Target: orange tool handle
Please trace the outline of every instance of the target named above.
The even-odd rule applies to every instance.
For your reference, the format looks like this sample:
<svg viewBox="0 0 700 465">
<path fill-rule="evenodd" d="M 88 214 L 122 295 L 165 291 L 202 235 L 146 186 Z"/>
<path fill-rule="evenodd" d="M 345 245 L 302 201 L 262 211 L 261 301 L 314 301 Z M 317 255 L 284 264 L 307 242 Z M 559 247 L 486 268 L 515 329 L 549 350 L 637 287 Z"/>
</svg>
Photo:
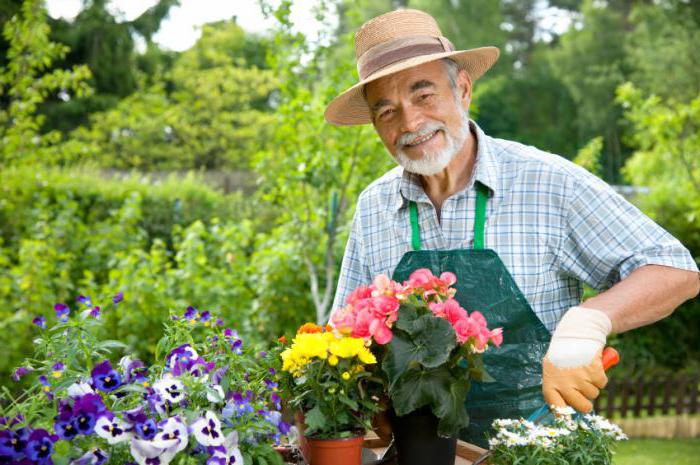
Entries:
<svg viewBox="0 0 700 465">
<path fill-rule="evenodd" d="M 620 355 L 614 348 L 610 347 L 606 347 L 602 353 L 602 361 L 603 367 L 605 371 L 619 363 L 620 359 Z"/>
</svg>

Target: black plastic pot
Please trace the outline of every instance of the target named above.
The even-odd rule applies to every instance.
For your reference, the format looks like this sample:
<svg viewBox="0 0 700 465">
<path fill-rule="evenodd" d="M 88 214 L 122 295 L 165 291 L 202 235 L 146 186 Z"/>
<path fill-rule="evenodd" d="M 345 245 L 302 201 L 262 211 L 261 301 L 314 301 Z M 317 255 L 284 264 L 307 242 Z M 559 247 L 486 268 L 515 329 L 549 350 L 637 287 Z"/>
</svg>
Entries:
<svg viewBox="0 0 700 465">
<path fill-rule="evenodd" d="M 390 408 L 389 415 L 394 437 L 394 443 L 398 453 L 398 465 L 454 465 L 455 461 L 457 438 L 442 438 L 437 435 L 438 420 L 428 408 L 422 408 L 403 416 L 397 416 L 394 411 Z"/>
</svg>

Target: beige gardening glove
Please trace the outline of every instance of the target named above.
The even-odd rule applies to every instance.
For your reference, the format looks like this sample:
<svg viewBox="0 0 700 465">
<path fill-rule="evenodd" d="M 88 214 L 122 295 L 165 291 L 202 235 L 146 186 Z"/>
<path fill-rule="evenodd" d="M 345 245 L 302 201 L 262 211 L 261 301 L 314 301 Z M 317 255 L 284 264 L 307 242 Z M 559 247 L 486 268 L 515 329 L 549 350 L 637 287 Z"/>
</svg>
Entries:
<svg viewBox="0 0 700 465">
<path fill-rule="evenodd" d="M 602 351 L 612 327 L 612 323 L 606 314 L 598 310 L 573 306 L 560 321 L 552 337 L 548 351 L 542 363 L 543 394 L 548 405 L 558 407 L 570 406 L 578 411 L 587 413 L 592 410 L 591 400 L 596 398 L 600 391 L 608 382 L 602 362 Z"/>
</svg>

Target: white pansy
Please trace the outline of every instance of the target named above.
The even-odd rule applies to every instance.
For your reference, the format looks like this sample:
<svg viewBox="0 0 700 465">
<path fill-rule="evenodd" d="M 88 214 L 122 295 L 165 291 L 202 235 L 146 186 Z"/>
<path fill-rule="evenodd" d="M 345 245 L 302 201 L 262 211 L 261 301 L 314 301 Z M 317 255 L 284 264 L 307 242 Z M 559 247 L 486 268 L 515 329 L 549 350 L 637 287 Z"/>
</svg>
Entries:
<svg viewBox="0 0 700 465">
<path fill-rule="evenodd" d="M 139 465 L 167 465 L 176 454 L 175 449 L 178 444 L 178 440 L 158 440 L 150 441 L 133 438 L 131 442 L 130 453 Z"/>
<path fill-rule="evenodd" d="M 73 397 L 81 397 L 86 394 L 94 394 L 94 391 L 89 384 L 84 382 L 80 381 L 75 383 L 74 383 L 67 388 L 67 392 L 68 396 Z"/>
<path fill-rule="evenodd" d="M 226 464 L 243 464 L 243 458 L 239 448 L 238 447 L 238 432 L 233 431 L 227 435 L 223 443 L 223 451 L 218 449 L 213 453 L 214 457 L 219 457 L 225 460 Z"/>
<path fill-rule="evenodd" d="M 179 416 L 171 417 L 159 423 L 160 432 L 157 434 L 155 439 L 159 441 L 168 441 L 175 440 L 177 444 L 168 446 L 176 453 L 177 453 L 185 449 L 188 444 L 188 430 L 187 426 Z"/>
<path fill-rule="evenodd" d="M 210 403 L 220 403 L 224 401 L 225 397 L 224 391 L 220 385 L 212 385 L 207 391 L 206 396 Z"/>
<path fill-rule="evenodd" d="M 130 425 L 116 417 L 110 419 L 106 416 L 102 416 L 96 420 L 94 429 L 95 434 L 104 439 L 111 445 L 119 443 L 130 439 L 133 437 L 133 433 L 128 430 Z"/>
<path fill-rule="evenodd" d="M 223 444 L 224 440 L 220 422 L 216 415 L 212 411 L 207 411 L 203 417 L 191 424 L 191 431 L 197 441 L 204 446 L 219 446 Z"/>
<path fill-rule="evenodd" d="M 163 401 L 169 401 L 174 404 L 176 404 L 185 399 L 185 388 L 183 382 L 167 373 L 164 377 L 154 383 L 153 387 Z"/>
</svg>

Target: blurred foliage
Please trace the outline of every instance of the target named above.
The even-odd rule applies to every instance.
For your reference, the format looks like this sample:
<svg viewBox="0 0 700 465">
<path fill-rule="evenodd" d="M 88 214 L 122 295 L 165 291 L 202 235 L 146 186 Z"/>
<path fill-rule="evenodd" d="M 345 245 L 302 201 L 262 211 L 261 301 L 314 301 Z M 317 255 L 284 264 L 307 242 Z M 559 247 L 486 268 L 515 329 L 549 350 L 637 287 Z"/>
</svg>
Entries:
<svg viewBox="0 0 700 465">
<path fill-rule="evenodd" d="M 22 6 L 20 14 L 14 16 L 3 24 L 3 36 L 9 44 L 6 56 L 7 62 L 0 71 L 0 94 L 7 102 L 0 110 L 0 165 L 7 166 L 15 164 L 42 161 L 51 162 L 55 155 L 54 147 L 61 138 L 60 132 L 56 131 L 40 134 L 40 128 L 44 118 L 38 114 L 38 108 L 53 92 L 70 90 L 79 95 L 88 95 L 91 90 L 85 82 L 90 76 L 90 70 L 84 65 L 74 66 L 71 70 L 61 69 L 48 70 L 53 62 L 64 57 L 68 51 L 67 47 L 50 40 L 45 10 L 41 0 L 26 0 Z"/>
<path fill-rule="evenodd" d="M 0 46 L 0 291 L 1 341 L 11 355 L 0 362 L 0 376 L 7 373 L 31 344 L 22 335 L 34 314 L 51 314 L 55 301 L 71 303 L 79 292 L 108 297 L 120 289 L 127 296 L 119 314 L 106 314 L 108 330 L 127 340 L 137 355 L 149 358 L 160 319 L 170 309 L 192 305 L 220 310 L 257 341 L 268 341 L 308 320 L 324 322 L 332 301 L 336 277 L 356 199 L 362 188 L 394 164 L 370 126 L 336 128 L 323 122 L 325 104 L 356 81 L 353 34 L 368 18 L 400 6 L 424 9 L 436 17 L 446 36 L 460 49 L 496 44 L 502 51 L 496 66 L 475 83 L 472 114 L 489 135 L 516 140 L 571 158 L 611 183 L 625 180 L 650 192 L 634 201 L 700 257 L 699 126 L 700 66 L 696 45 L 700 39 L 700 8 L 696 2 L 616 0 L 520 0 L 322 0 L 315 13 L 324 26 L 318 38 L 294 28 L 289 18 L 295 1 L 261 1 L 262 10 L 275 21 L 274 31 L 264 36 L 246 32 L 232 20 L 205 25 L 198 43 L 184 53 L 164 51 L 151 39 L 177 0 L 161 0 L 133 21 L 122 21 L 108 12 L 105 0 L 88 0 L 75 20 L 47 20 L 40 0 L 0 0 L 0 22 L 5 30 Z M 700 331 L 700 305 L 696 299 L 659 324 L 621 335 L 613 342 L 623 350 L 626 374 L 643 369 L 680 369 L 700 359 L 696 344 Z M 137 173 L 125 179 L 106 178 L 104 168 L 141 171 L 242 170 L 258 181 L 254 195 L 222 195 L 195 176 L 146 181 Z M 538 15 L 546 5 L 561 8 L 572 24 L 564 33 L 546 30 Z M 146 42 L 145 52 L 135 50 L 136 36 Z M 668 347 L 668 334 L 674 334 L 674 347 Z"/>
</svg>

